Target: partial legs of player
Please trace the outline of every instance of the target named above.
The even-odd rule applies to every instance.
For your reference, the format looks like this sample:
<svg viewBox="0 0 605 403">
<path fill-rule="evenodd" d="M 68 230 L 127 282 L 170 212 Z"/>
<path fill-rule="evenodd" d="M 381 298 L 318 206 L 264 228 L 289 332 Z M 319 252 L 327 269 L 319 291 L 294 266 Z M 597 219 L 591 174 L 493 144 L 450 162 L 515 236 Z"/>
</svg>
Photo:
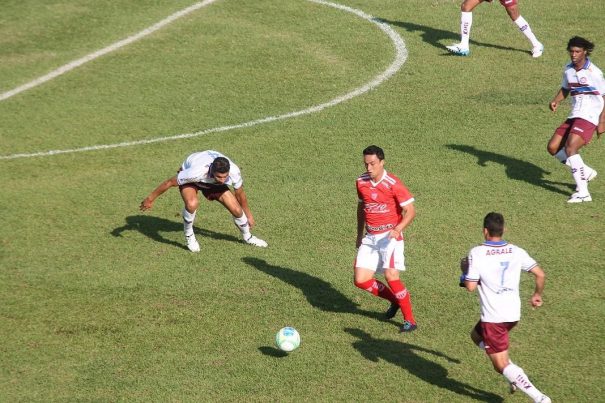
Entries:
<svg viewBox="0 0 605 403">
<path fill-rule="evenodd" d="M 251 234 L 250 229 L 250 225 L 247 217 L 241 206 L 231 191 L 226 191 L 217 199 L 231 214 L 236 227 L 240 230 L 243 240 L 248 244 L 259 247 L 266 247 L 269 245 L 265 241 Z"/>
</svg>

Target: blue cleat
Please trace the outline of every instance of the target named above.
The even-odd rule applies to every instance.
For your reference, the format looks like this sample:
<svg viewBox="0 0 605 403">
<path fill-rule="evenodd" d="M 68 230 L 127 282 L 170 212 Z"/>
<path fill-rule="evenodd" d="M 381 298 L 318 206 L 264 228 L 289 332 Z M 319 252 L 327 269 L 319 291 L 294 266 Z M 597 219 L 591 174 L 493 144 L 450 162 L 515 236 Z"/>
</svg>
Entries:
<svg viewBox="0 0 605 403">
<path fill-rule="evenodd" d="M 452 53 L 461 56 L 467 56 L 471 53 L 468 47 L 462 47 L 461 44 L 456 44 L 452 45 L 446 46 L 447 50 Z"/>
<path fill-rule="evenodd" d="M 400 332 L 402 333 L 407 332 L 411 332 L 417 329 L 417 325 L 408 321 L 404 321 L 400 328 Z"/>
</svg>

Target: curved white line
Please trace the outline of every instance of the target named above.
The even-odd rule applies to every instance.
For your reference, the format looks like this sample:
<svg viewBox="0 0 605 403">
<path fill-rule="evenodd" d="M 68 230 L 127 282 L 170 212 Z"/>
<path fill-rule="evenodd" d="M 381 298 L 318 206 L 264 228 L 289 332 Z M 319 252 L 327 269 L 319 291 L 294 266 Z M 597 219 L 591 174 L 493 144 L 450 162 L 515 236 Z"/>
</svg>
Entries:
<svg viewBox="0 0 605 403">
<path fill-rule="evenodd" d="M 395 59 L 388 68 L 366 84 L 350 92 L 324 103 L 305 109 L 275 116 L 271 116 L 243 123 L 207 129 L 197 132 L 144 140 L 132 141 L 112 144 L 91 146 L 71 149 L 16 154 L 0 156 L 0 160 L 54 155 L 79 152 L 92 151 L 124 147 L 191 138 L 201 136 L 212 133 L 223 132 L 291 118 L 318 112 L 346 101 L 363 94 L 380 85 L 396 73 L 406 61 L 408 53 L 403 39 L 387 24 L 360 10 L 339 4 L 321 0 L 307 0 L 309 1 L 349 12 L 377 25 L 382 31 L 386 33 L 393 43 L 396 51 Z"/>
<path fill-rule="evenodd" d="M 147 36 L 180 18 L 192 12 L 210 4 L 217 0 L 206 0 L 188 7 L 173 14 L 150 27 L 143 30 L 134 35 L 128 37 L 102 49 L 94 52 L 58 68 L 45 75 L 4 93 L 0 94 L 0 102 L 27 90 L 49 81 L 74 69 L 84 64 L 104 55 L 141 39 Z"/>
</svg>

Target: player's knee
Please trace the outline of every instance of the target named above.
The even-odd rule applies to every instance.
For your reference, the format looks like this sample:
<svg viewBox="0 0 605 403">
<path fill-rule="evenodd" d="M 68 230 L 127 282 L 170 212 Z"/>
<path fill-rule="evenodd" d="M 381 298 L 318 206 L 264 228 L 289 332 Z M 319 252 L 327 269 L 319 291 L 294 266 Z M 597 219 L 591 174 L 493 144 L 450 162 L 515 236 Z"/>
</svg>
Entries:
<svg viewBox="0 0 605 403">
<path fill-rule="evenodd" d="M 548 153 L 554 156 L 558 151 L 558 147 L 550 143 L 548 143 L 547 148 Z"/>
<path fill-rule="evenodd" d="M 193 198 L 195 199 L 189 199 L 185 200 L 185 207 L 187 210 L 188 211 L 192 213 L 196 211 L 197 210 L 199 206 L 199 202 L 197 198 Z"/>
</svg>

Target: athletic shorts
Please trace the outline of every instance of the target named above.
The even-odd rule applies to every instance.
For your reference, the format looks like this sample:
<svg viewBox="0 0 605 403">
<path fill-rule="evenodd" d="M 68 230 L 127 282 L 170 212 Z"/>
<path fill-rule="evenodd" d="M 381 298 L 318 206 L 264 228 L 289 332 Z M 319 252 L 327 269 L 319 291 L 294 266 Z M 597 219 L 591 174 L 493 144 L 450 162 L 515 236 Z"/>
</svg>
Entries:
<svg viewBox="0 0 605 403">
<path fill-rule="evenodd" d="M 583 138 L 585 144 L 588 144 L 592 139 L 597 126 L 590 122 L 581 118 L 571 118 L 573 119 L 568 119 L 555 130 L 555 134 L 561 136 L 565 138 L 572 134 L 576 134 Z"/>
<path fill-rule="evenodd" d="M 517 0 L 499 0 L 501 5 L 507 8 L 514 6 L 518 4 Z M 493 1 L 491 0 L 483 0 L 491 3 Z"/>
<path fill-rule="evenodd" d="M 389 231 L 374 235 L 370 234 L 366 234 L 358 250 L 355 262 L 355 267 L 373 270 L 379 273 L 384 272 L 384 269 L 392 268 L 401 271 L 405 271 L 404 258 L 404 243 L 403 238 L 395 239 L 388 239 Z"/>
<path fill-rule="evenodd" d="M 475 325 L 475 330 L 482 338 L 485 345 L 485 350 L 487 354 L 492 354 L 502 352 L 508 350 L 509 346 L 509 332 L 519 322 L 489 323 L 480 321 Z"/>
<path fill-rule="evenodd" d="M 213 201 L 214 200 L 218 200 L 224 192 L 229 191 L 229 186 L 223 184 L 219 185 L 202 183 L 199 183 L 192 183 L 179 186 L 179 190 L 180 189 L 185 186 L 193 186 L 200 190 L 207 200 Z"/>
</svg>

